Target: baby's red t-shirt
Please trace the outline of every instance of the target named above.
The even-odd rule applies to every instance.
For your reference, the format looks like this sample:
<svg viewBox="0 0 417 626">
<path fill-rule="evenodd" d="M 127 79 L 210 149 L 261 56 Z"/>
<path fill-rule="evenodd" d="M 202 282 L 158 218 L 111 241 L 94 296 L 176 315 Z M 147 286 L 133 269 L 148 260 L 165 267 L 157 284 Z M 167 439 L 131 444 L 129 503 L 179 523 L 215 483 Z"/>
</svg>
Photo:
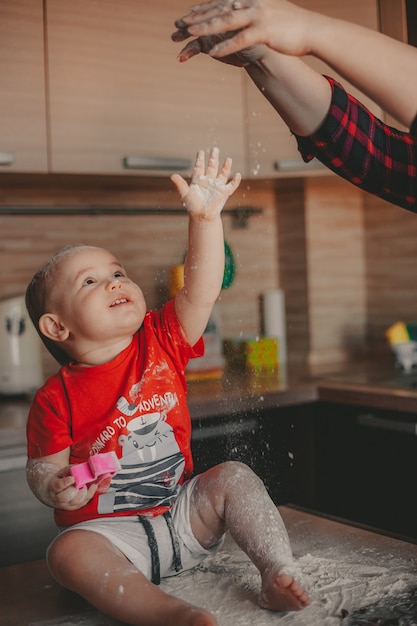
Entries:
<svg viewBox="0 0 417 626">
<path fill-rule="evenodd" d="M 186 384 L 184 370 L 190 358 L 199 357 L 205 352 L 202 337 L 192 348 L 186 341 L 171 299 L 160 311 L 147 313 L 141 327 L 129 346 L 110 362 L 98 366 L 86 367 L 75 364 L 64 366 L 39 389 L 32 402 L 27 422 L 28 457 L 32 459 L 52 455 L 70 447 L 70 464 L 83 463 L 93 454 L 116 451 L 122 469 L 114 476 L 106 493 L 96 494 L 90 502 L 77 511 L 55 510 L 55 520 L 59 526 L 69 526 L 84 520 L 100 517 L 146 514 L 156 516 L 168 510 L 174 502 L 180 485 L 192 473 L 193 465 L 190 446 L 191 422 L 186 400 Z"/>
</svg>

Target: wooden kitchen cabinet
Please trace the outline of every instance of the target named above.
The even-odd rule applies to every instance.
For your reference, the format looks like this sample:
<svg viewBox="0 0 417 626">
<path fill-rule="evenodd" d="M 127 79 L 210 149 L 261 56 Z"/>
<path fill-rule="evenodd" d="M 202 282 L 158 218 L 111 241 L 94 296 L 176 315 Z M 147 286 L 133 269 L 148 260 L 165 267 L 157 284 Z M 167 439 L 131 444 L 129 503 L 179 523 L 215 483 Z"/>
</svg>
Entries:
<svg viewBox="0 0 417 626">
<path fill-rule="evenodd" d="M 404 42 L 409 42 L 407 12 L 407 8 L 408 4 L 407 0 L 379 0 L 380 30 L 389 36 Z M 387 113 L 384 118 L 387 124 L 392 125 L 400 130 L 407 131 L 406 127 L 400 123 Z M 414 33 L 416 27 L 413 23 L 412 33 Z"/>
<path fill-rule="evenodd" d="M 315 418 L 314 434 L 315 484 L 315 502 L 313 508 L 321 513 L 342 518 L 384 530 L 417 541 L 417 500 L 414 495 L 417 472 L 417 415 L 400 411 L 385 410 L 334 402 L 319 402 L 314 406 Z"/>
<path fill-rule="evenodd" d="M 86 2 L 82 0 L 46 0 L 51 158 L 51 171 L 60 173 L 135 174 L 162 174 L 165 167 L 157 159 L 175 159 L 171 171 L 178 169 L 175 160 L 184 159 L 192 163 L 197 149 L 218 145 L 222 156 L 232 156 L 235 170 L 244 171 L 243 102 L 243 74 L 235 69 L 202 57 L 180 64 L 176 59 L 181 47 L 170 40 L 175 20 L 185 10 L 181 0 L 160 0 L 157 6 L 143 0 L 106 0 Z M 151 168 L 125 169 L 124 164 L 125 157 L 142 157 L 158 161 Z"/>
<path fill-rule="evenodd" d="M 276 112 L 250 80 L 246 76 L 247 125 L 249 162 L 248 169 L 250 178 L 262 178 L 300 176 L 323 174 L 328 174 L 328 170 L 316 162 L 309 164 L 304 164 L 298 151 L 296 141 L 287 127 Z M 369 28 L 378 29 L 379 25 L 377 0 L 351 0 L 347 2 L 343 0 L 296 0 L 296 3 L 306 8 L 336 17 L 356 22 Z M 377 115 L 381 115 L 381 109 L 322 62 L 311 57 L 305 57 L 308 64 L 324 74 L 329 75 L 341 81 L 348 91 L 357 97 Z"/>
<path fill-rule="evenodd" d="M 193 419 L 191 447 L 193 455 L 195 472 L 200 473 L 221 462 L 233 460 L 247 464 L 260 477 L 276 505 L 291 503 L 306 507 L 313 506 L 315 501 L 313 430 L 313 404 L 298 405 L 245 411 L 230 415 L 221 415 L 210 418 Z"/>
<path fill-rule="evenodd" d="M 0 518 L 0 568 L 6 566 L 45 558 L 47 548 L 57 533 L 57 529 L 53 515 L 53 510 L 40 502 L 31 491 L 26 480 L 25 462 L 23 461 L 21 467 L 0 471 L 0 493 L 2 505 L 2 514 Z"/>
<path fill-rule="evenodd" d="M 43 0 L 15 0 L 11 2 L 1 2 L 0 7 L 0 171 L 47 172 L 47 140 L 44 65 L 43 13 Z"/>
<path fill-rule="evenodd" d="M 166 170 L 179 170 L 182 164 L 192 162 L 196 150 L 218 144 L 222 154 L 234 157 L 234 171 L 239 170 L 247 178 L 265 178 L 327 174 L 328 170 L 320 166 L 304 166 L 299 155 L 295 139 L 270 105 L 242 71 L 200 56 L 182 65 L 175 59 L 181 47 L 170 40 L 174 19 L 184 11 L 182 0 L 160 0 L 157 11 L 144 0 L 127 0 L 121 4 L 113 0 L 95 0 L 91 2 L 56 0 L 17 0 L 0 6 L 0 172 L 166 175 Z M 378 27 L 378 5 L 381 11 L 382 28 L 404 29 L 406 0 L 297 0 L 299 4 L 374 28 Z M 139 157 L 146 160 L 139 169 L 125 169 L 125 157 Z M 320 71 L 335 73 L 309 58 Z M 379 115 L 380 110 L 364 97 L 360 96 Z M 276 170 L 276 162 L 285 169 Z M 303 167 L 292 166 L 293 160 Z"/>
</svg>

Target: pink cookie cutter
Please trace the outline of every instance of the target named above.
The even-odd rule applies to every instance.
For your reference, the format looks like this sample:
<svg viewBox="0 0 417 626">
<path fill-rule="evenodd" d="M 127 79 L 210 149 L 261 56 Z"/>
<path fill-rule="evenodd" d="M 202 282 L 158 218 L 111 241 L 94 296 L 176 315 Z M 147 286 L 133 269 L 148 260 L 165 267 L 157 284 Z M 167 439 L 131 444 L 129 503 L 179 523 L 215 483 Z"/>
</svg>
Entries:
<svg viewBox="0 0 417 626">
<path fill-rule="evenodd" d="M 70 471 L 75 480 L 75 484 L 78 489 L 81 489 L 88 484 L 95 483 L 99 485 L 99 492 L 107 491 L 112 478 L 121 468 L 119 460 L 115 452 L 112 451 L 107 453 L 96 454 L 90 457 L 87 462 L 77 464 L 72 466 Z"/>
</svg>

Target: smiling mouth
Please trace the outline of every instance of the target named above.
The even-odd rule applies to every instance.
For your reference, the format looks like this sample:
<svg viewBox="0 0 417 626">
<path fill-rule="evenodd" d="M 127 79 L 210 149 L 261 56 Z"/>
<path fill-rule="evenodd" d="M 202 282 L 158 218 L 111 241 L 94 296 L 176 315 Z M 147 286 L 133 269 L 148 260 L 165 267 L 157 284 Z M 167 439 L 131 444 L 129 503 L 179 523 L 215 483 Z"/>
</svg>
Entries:
<svg viewBox="0 0 417 626">
<path fill-rule="evenodd" d="M 114 301 L 110 306 L 110 308 L 113 307 L 123 304 L 128 303 L 128 300 L 126 298 L 122 298 Z"/>
</svg>

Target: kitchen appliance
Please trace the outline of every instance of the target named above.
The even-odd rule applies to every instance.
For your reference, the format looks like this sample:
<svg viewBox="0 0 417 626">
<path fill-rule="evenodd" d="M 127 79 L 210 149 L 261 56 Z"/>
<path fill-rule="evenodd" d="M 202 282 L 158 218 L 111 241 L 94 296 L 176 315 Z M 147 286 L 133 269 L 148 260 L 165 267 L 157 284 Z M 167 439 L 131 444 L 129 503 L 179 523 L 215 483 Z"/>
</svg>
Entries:
<svg viewBox="0 0 417 626">
<path fill-rule="evenodd" d="M 41 341 L 30 319 L 26 309 L 24 296 L 18 296 L 0 301 L 0 394 L 10 395 L 31 393 L 43 383 L 41 356 Z"/>
</svg>

